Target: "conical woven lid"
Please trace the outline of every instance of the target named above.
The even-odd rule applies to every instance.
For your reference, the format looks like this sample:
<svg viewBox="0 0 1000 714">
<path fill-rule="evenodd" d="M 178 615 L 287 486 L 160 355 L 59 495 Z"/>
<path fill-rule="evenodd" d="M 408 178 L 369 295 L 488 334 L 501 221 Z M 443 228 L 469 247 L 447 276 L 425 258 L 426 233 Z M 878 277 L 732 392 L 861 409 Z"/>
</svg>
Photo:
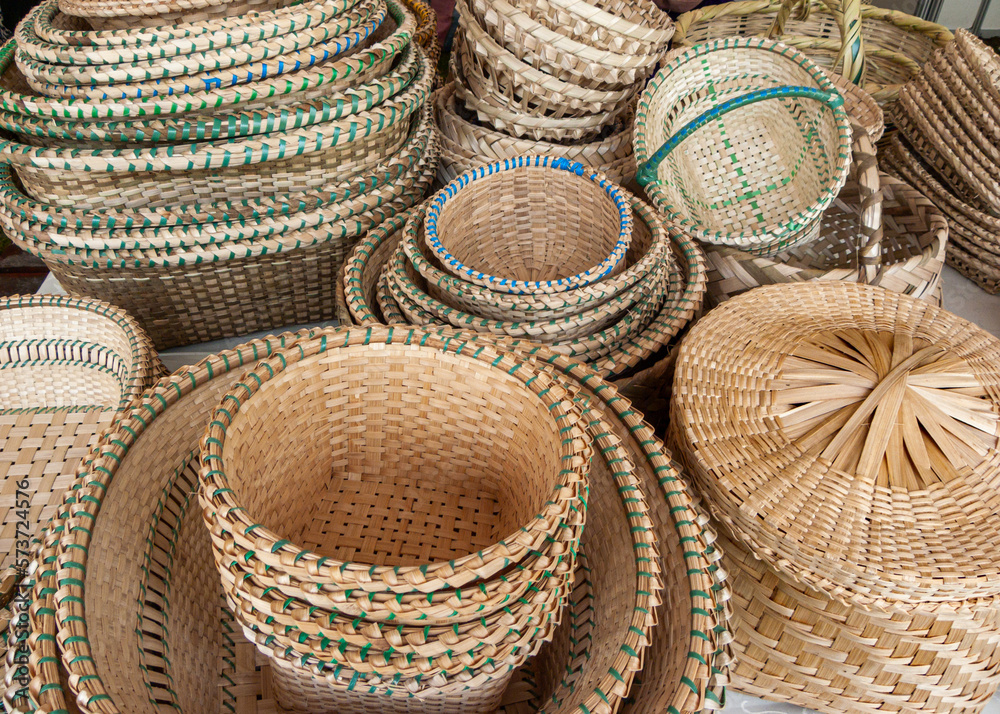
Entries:
<svg viewBox="0 0 1000 714">
<path fill-rule="evenodd" d="M 727 302 L 695 325 L 678 359 L 672 411 L 672 436 L 715 513 L 772 566 L 843 601 L 877 606 L 961 600 L 1000 594 L 1000 451 L 1000 341 L 969 322 L 929 304 L 879 288 L 846 283 L 828 282 L 764 287 Z"/>
</svg>

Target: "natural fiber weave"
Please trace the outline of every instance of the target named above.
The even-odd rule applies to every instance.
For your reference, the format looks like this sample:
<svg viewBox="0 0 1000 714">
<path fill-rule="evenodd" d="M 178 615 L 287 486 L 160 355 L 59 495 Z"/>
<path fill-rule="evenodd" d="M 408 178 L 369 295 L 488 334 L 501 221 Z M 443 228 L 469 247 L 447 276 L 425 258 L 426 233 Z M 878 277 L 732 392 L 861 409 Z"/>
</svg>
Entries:
<svg viewBox="0 0 1000 714">
<path fill-rule="evenodd" d="M 106 303 L 63 296 L 15 296 L 0 298 L 0 466 L 5 506 L 0 513 L 0 598 L 6 607 L 15 584 L 28 566 L 27 544 L 53 514 L 61 492 L 72 482 L 79 463 L 102 430 L 164 371 L 146 334 L 126 312 Z M 19 574 L 12 580 L 7 569 L 13 568 Z"/>
<path fill-rule="evenodd" d="M 674 26 L 668 15 L 653 3 L 642 0 L 599 0 L 593 3 L 582 0 L 539 0 L 523 7 L 525 11 L 537 21 L 566 36 L 599 49 L 604 49 L 622 53 L 647 53 L 666 49 L 674 33 Z"/>
<path fill-rule="evenodd" d="M 584 171 L 581 165 L 550 157 L 528 156 L 499 162 L 462 175 L 430 200 L 424 222 L 425 242 L 446 270 L 469 282 L 507 293 L 556 293 L 587 285 L 621 271 L 631 239 L 632 211 L 622 191 L 599 173 Z M 563 211 L 567 200 L 577 204 L 577 210 L 567 214 Z"/>
<path fill-rule="evenodd" d="M 899 12 L 858 3 L 849 2 L 843 4 L 859 6 L 865 80 L 861 87 L 883 106 L 896 99 L 900 86 L 917 74 L 936 48 L 944 46 L 954 38 L 953 34 L 944 26 Z M 735 35 L 768 37 L 779 11 L 785 3 L 780 0 L 748 0 L 741 2 L 730 2 L 699 8 L 679 16 L 674 41 L 674 47 L 689 47 L 711 40 L 728 38 Z M 773 37 L 797 49 L 826 70 L 842 70 L 839 59 L 845 47 L 841 30 L 842 18 L 830 12 L 829 4 L 823 0 L 807 0 L 805 20 L 800 13 L 792 13 L 786 20 L 783 34 Z"/>
<path fill-rule="evenodd" d="M 707 562 L 698 555 L 703 550 L 698 544 L 704 542 L 692 520 L 686 520 L 682 509 L 668 516 L 669 522 L 677 521 L 679 530 L 674 536 L 669 528 L 666 533 L 670 538 L 671 547 L 664 557 L 670 564 L 670 577 L 678 597 L 670 609 L 675 614 L 662 621 L 674 623 L 677 637 L 670 636 L 656 642 L 668 646 L 661 652 L 665 656 L 654 663 L 647 660 L 647 669 L 656 685 L 656 697 L 649 700 L 650 707 L 664 706 L 672 702 L 678 706 L 678 710 L 687 713 L 700 708 L 703 694 L 711 673 L 710 666 L 713 654 L 713 643 L 716 639 L 715 624 L 711 617 L 699 613 L 716 611 L 711 597 L 705 598 L 703 607 L 700 600 L 692 620 L 685 612 L 681 603 L 691 602 L 691 590 L 711 594 L 714 590 Z M 195 436 L 196 429 L 191 424 L 190 412 L 179 410 L 179 404 L 159 417 L 160 424 L 153 424 L 148 416 L 144 417 L 147 427 L 136 421 L 135 425 L 141 437 L 122 460 L 121 465 L 109 462 L 114 479 L 112 488 L 98 492 L 96 507 L 101 509 L 94 529 L 87 525 L 87 532 L 93 531 L 96 540 L 91 542 L 85 552 L 89 556 L 82 573 L 87 603 L 87 620 L 80 624 L 89 623 L 88 640 L 99 644 L 105 640 L 105 623 L 110 624 L 109 618 L 120 618 L 124 627 L 130 627 L 134 621 L 134 613 L 123 613 L 121 608 L 102 608 L 97 604 L 110 602 L 106 595 L 95 591 L 102 582 L 115 589 L 130 585 L 139 579 L 129 577 L 119 570 L 124 562 L 130 568 L 137 568 L 141 562 L 140 554 L 147 548 L 144 542 L 127 535 L 128 542 L 135 540 L 135 548 L 130 544 L 123 550 L 121 546 L 106 549 L 99 545 L 114 531 L 118 531 L 117 539 L 121 538 L 120 520 L 112 517 L 117 508 L 125 503 L 124 498 L 136 489 L 138 493 L 153 496 L 142 500 L 156 504 L 156 489 L 138 485 L 132 478 L 147 479 L 158 470 L 147 461 L 140 464 L 139 456 L 150 448 L 142 446 L 154 440 L 153 433 L 169 435 L 172 441 L 183 440 L 182 432 Z M 584 673 L 589 672 L 590 681 L 577 679 L 576 694 L 566 694 L 570 698 L 563 702 L 557 711 L 570 711 L 585 700 L 593 711 L 604 711 L 594 687 L 599 686 L 605 697 L 614 694 L 617 687 L 612 672 L 628 673 L 627 679 L 631 678 L 631 669 L 617 663 L 610 672 L 607 668 L 616 657 L 620 659 L 623 654 L 607 635 L 615 631 L 624 632 L 628 623 L 611 614 L 616 610 L 603 609 L 607 616 L 597 620 L 591 657 L 584 664 Z M 630 540 L 635 537 L 636 531 L 630 536 L 624 525 L 615 527 L 609 532 L 602 523 L 607 523 L 608 515 L 602 515 L 600 519 L 591 522 L 590 528 L 595 529 L 599 560 L 618 569 L 617 577 L 609 570 L 595 569 L 594 575 L 597 579 L 595 607 L 602 607 L 599 592 L 606 598 L 603 608 L 608 608 L 612 598 L 612 589 L 618 590 L 630 580 L 622 576 L 636 555 Z M 89 701 L 101 680 L 112 686 L 111 699 L 101 706 L 123 706 L 125 711 L 131 711 L 135 708 L 128 705 L 130 701 L 141 707 L 150 695 L 137 676 L 141 671 L 117 658 L 112 668 L 99 662 L 97 672 L 101 679 L 85 678 L 78 681 L 89 690 L 82 701 Z M 198 700 L 192 698 L 199 687 L 207 694 L 215 691 L 214 682 L 202 679 L 200 684 L 192 675 L 195 671 L 193 658 L 180 655 L 193 644 L 189 638 L 179 638 L 173 644 L 173 686 L 184 709 L 190 709 Z M 235 706 L 256 707 L 267 702 L 267 689 L 263 690 L 265 698 L 258 703 L 256 693 L 261 691 L 260 673 L 267 674 L 267 667 L 255 675 L 252 661 L 238 657 L 229 661 L 238 667 L 249 665 L 239 681 L 246 682 L 240 690 L 227 689 L 223 691 L 237 698 L 231 700 Z M 615 400 L 613 394 L 602 388 L 598 380 L 595 385 L 617 408 L 608 412 L 616 426 L 632 449 L 634 444 L 645 444 L 647 450 L 656 448 L 652 439 L 644 441 L 643 430 L 637 421 L 631 430 L 636 436 L 630 436 L 630 429 L 622 422 L 617 421 L 616 413 L 630 415 L 622 400 Z M 177 600 L 175 591 L 185 581 L 190 581 L 190 568 L 172 568 L 172 572 L 178 581 L 171 590 L 175 595 L 169 600 L 173 604 L 170 631 L 180 616 L 181 621 L 190 621 L 190 616 L 178 604 L 192 603 L 206 600 L 203 595 L 200 599 L 188 597 Z M 683 483 L 677 481 L 668 471 L 654 470 L 653 461 L 643 471 L 649 483 L 656 484 L 657 472 L 664 476 L 663 484 L 675 486 L 672 499 L 685 499 Z M 156 462 L 167 468 L 159 468 L 163 479 L 173 472 L 173 467 L 167 466 L 169 455 L 156 448 L 153 453 L 160 454 Z M 234 369 L 254 356 L 248 349 L 241 358 L 231 353 L 227 362 Z M 106 566 L 115 568 L 122 577 L 102 580 L 98 572 Z M 195 382 L 180 374 L 176 382 L 184 393 L 191 391 Z M 158 699 L 169 693 L 163 685 L 167 681 L 161 678 L 154 685 L 154 696 Z M 167 404 L 173 404 L 182 392 L 170 389 L 162 392 Z M 228 368 L 221 358 L 214 358 L 216 376 L 224 374 Z M 604 502 L 609 494 L 616 500 L 613 489 L 605 489 L 605 496 L 597 499 L 592 492 L 592 506 Z M 190 551 L 183 546 L 186 536 L 190 529 L 181 529 L 181 546 L 176 551 L 179 555 Z M 111 599 L 116 602 L 133 602 L 135 598 L 123 593 Z M 211 668 L 213 650 L 198 656 L 203 662 L 208 655 L 207 665 Z M 614 513 L 605 508 L 593 508 L 592 514 L 607 514 Z M 693 645 L 693 652 L 704 653 L 697 658 L 688 657 L 689 644 Z M 695 685 L 693 690 L 682 683 L 682 675 Z M 600 684 L 593 676 L 603 674 L 608 683 Z M 75 649 L 85 646 L 83 639 L 71 643 Z M 122 553 L 134 551 L 136 558 L 123 557 Z M 207 379 L 206 371 L 201 367 L 199 380 Z M 113 521 L 116 525 L 109 529 L 101 524 Z M 113 551 L 118 563 L 114 565 L 109 561 Z M 82 667 L 84 660 L 77 658 L 75 667 Z M 613 532 L 620 534 L 613 537 L 599 535 Z M 160 586 L 153 585 L 151 592 L 160 592 Z M 678 540 L 678 536 L 692 536 L 686 541 Z M 627 492 L 638 496 L 638 491 L 631 489 Z M 211 610 L 205 609 L 205 613 L 211 618 Z M 237 711 L 261 711 L 254 708 Z M 568 362 L 567 369 L 577 369 Z M 164 514 L 176 512 L 171 507 Z M 126 437 L 126 443 L 131 443 L 132 437 Z M 597 668 L 587 669 L 592 662 Z M 563 667 L 557 667 L 557 672 L 564 672 Z M 127 685 L 130 677 L 135 685 Z M 132 659 L 132 653 L 127 651 L 128 658 Z M 81 537 L 85 535 L 81 530 L 77 535 Z M 204 530 L 195 522 L 195 528 Z M 245 652 L 237 646 L 236 652 Z M 262 348 L 257 355 L 266 353 Z M 618 609 L 623 614 L 630 611 Z M 163 406 L 153 409 L 158 412 Z M 634 416 L 625 416 L 631 421 Z M 170 414 L 177 414 L 174 420 Z"/>
<path fill-rule="evenodd" d="M 848 116 L 841 107 L 810 99 L 777 99 L 783 86 L 811 87 L 840 98 L 826 76 L 803 55 L 790 48 L 763 39 L 737 38 L 674 51 L 643 93 L 637 111 L 634 141 L 636 160 L 648 195 L 666 216 L 701 241 L 767 256 L 816 238 L 820 217 L 841 189 L 849 170 L 851 135 Z M 764 101 L 729 113 L 727 101 L 748 96 L 750 90 L 760 90 Z M 671 139 L 684 141 L 681 149 L 662 157 L 658 151 Z M 700 124 L 705 118 L 713 120 L 706 127 Z"/>
<path fill-rule="evenodd" d="M 944 215 L 926 198 L 910 186 L 878 171 L 874 148 L 865 133 L 855 126 L 852 174 L 834 203 L 823 215 L 819 237 L 816 241 L 788 250 L 770 258 L 757 256 L 726 248 L 711 248 L 705 252 L 710 265 L 708 289 L 710 300 L 716 304 L 760 285 L 819 280 L 838 280 L 866 282 L 933 302 L 937 300 L 948 235 L 948 223 Z"/>
<path fill-rule="evenodd" d="M 845 100 L 845 109 L 852 121 L 860 125 L 868 135 L 871 141 L 874 143 L 880 140 L 885 130 L 884 114 L 881 108 L 871 95 L 857 85 L 850 82 L 841 75 L 827 72 L 827 77 Z"/>
<path fill-rule="evenodd" d="M 852 605 L 885 607 L 919 605 L 994 596 L 1000 591 L 1000 563 L 989 545 L 1000 521 L 994 487 L 1000 417 L 994 400 L 1000 342 L 970 323 L 926 303 L 879 288 L 839 281 L 764 287 L 720 306 L 695 326 L 682 347 L 675 379 L 671 426 L 707 502 L 728 527 L 774 567 L 809 586 Z M 718 336 L 732 334 L 735 324 L 745 338 L 737 343 Z M 731 386 L 733 373 L 742 375 L 738 387 Z M 727 409 L 716 409 L 722 392 Z"/>
<path fill-rule="evenodd" d="M 96 26 L 111 29 L 139 26 L 153 26 L 170 24 L 177 21 L 190 22 L 206 22 L 216 18 L 247 14 L 256 10 L 282 6 L 288 4 L 288 0 L 239 0 L 235 3 L 217 0 L 60 0 L 60 10 L 71 15 L 88 18 Z"/>
<path fill-rule="evenodd" d="M 982 211 L 953 195 L 921 162 L 899 136 L 895 136 L 882 156 L 882 166 L 912 185 L 926 196 L 948 216 L 950 228 L 946 262 L 992 295 L 1000 292 L 1000 219 Z"/>
</svg>

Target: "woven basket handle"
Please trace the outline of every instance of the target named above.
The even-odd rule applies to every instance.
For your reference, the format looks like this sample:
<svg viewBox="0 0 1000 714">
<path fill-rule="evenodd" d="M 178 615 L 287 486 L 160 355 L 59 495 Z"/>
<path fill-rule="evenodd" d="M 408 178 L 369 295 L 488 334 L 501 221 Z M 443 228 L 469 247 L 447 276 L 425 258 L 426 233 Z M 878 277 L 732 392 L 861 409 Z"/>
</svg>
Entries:
<svg viewBox="0 0 1000 714">
<path fill-rule="evenodd" d="M 637 171 L 637 182 L 644 187 L 655 181 L 658 167 L 674 149 L 696 131 L 707 124 L 739 108 L 765 100 L 795 97 L 813 99 L 824 103 L 833 108 L 842 106 L 845 99 L 837 92 L 831 92 L 810 87 L 778 87 L 754 91 L 715 106 L 687 124 L 667 140 Z"/>
<path fill-rule="evenodd" d="M 822 3 L 834 17 L 841 34 L 841 48 L 833 67 L 839 67 L 843 62 L 842 75 L 854 83 L 862 87 L 866 70 L 866 58 L 862 35 L 861 0 L 782 0 L 781 5 L 768 33 L 768 38 L 778 40 L 785 34 L 785 25 L 794 9 L 798 6 L 798 13 L 794 18 L 803 21 L 808 19 L 814 3 Z"/>
<path fill-rule="evenodd" d="M 850 179 L 856 182 L 859 191 L 858 242 L 858 282 L 876 285 L 881 281 L 883 273 L 881 269 L 883 228 L 882 213 L 883 197 L 875 148 L 866 130 L 860 125 L 852 121 L 852 162 Z"/>
</svg>

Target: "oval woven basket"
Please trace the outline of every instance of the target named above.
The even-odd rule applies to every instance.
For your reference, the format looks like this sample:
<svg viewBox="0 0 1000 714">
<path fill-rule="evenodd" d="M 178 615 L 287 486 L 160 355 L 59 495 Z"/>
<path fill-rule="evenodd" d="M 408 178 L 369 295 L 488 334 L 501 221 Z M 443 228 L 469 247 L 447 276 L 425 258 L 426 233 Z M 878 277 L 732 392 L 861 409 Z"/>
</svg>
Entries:
<svg viewBox="0 0 1000 714">
<path fill-rule="evenodd" d="M 503 292 L 556 293 L 587 285 L 619 272 L 631 239 L 631 209 L 620 188 L 598 173 L 585 171 L 581 165 L 545 156 L 527 156 L 498 162 L 462 175 L 435 195 L 428 204 L 424 227 L 426 244 L 446 270 L 470 282 Z M 552 222 L 570 195 L 575 203 L 587 198 L 576 213 L 560 215 L 560 229 Z M 522 212 L 524 198 L 534 210 Z"/>
<path fill-rule="evenodd" d="M 209 86 L 177 97 L 157 97 L 138 99 L 120 99 L 112 103 L 101 100 L 77 101 L 39 96 L 24 96 L 26 83 L 22 77 L 11 77 L 8 63 L 13 55 L 15 43 L 9 42 L 0 52 L 0 62 L 5 69 L 0 94 L 0 108 L 12 113 L 40 117 L 51 117 L 58 120 L 97 121 L 153 116 L 174 116 L 178 114 L 212 114 L 224 106 L 242 105 L 242 109 L 275 106 L 319 97 L 375 80 L 390 70 L 395 59 L 410 42 L 415 23 L 413 16 L 392 0 L 386 0 L 390 17 L 371 38 L 368 46 L 338 60 L 299 70 L 292 75 L 256 80 L 246 84 L 224 87 Z M 180 39 L 179 46 L 184 47 L 185 39 Z"/>
<path fill-rule="evenodd" d="M 807 0 L 807 18 L 801 19 L 801 11 L 787 16 L 783 32 L 772 37 L 796 48 L 824 69 L 845 72 L 840 61 L 846 53 L 841 27 L 845 20 L 844 8 L 856 7 L 860 18 L 856 25 L 859 31 L 848 30 L 847 39 L 856 41 L 860 34 L 864 53 L 856 55 L 846 70 L 849 75 L 855 65 L 866 68 L 862 86 L 882 107 L 895 100 L 900 87 L 917 73 L 935 49 L 946 45 L 955 37 L 946 27 L 901 12 L 853 2 Z M 702 7 L 682 15 L 677 19 L 674 47 L 689 47 L 712 40 L 729 38 L 735 35 L 767 37 L 784 3 L 780 0 L 749 0 Z M 836 14 L 830 11 L 831 6 L 840 10 Z"/>
<path fill-rule="evenodd" d="M 647 85 L 637 108 L 634 144 L 640 184 L 665 216 L 703 242 L 734 247 L 760 255 L 769 255 L 816 238 L 822 213 L 834 199 L 846 179 L 850 164 L 851 130 L 842 99 L 823 72 L 796 50 L 764 39 L 738 38 L 672 51 L 658 75 Z"/>
<path fill-rule="evenodd" d="M 5 607 L 16 592 L 14 587 L 28 566 L 27 542 L 39 534 L 41 526 L 54 514 L 60 495 L 71 483 L 88 448 L 105 428 L 165 371 L 149 339 L 133 318 L 108 303 L 66 296 L 18 295 L 0 298 L 0 475 L 10 498 L 0 512 L 0 606 Z"/>
<path fill-rule="evenodd" d="M 670 16 L 653 3 L 642 0 L 599 0 L 593 3 L 582 0 L 540 0 L 530 5 L 525 5 L 525 10 L 531 17 L 555 31 L 596 48 L 627 54 L 631 53 L 646 54 L 665 50 L 674 34 L 674 26 Z"/>
<path fill-rule="evenodd" d="M 706 253 L 709 264 L 708 291 L 710 300 L 715 304 L 762 285 L 820 280 L 839 280 L 869 283 L 939 304 L 939 290 L 948 236 L 948 223 L 944 214 L 919 192 L 907 184 L 879 172 L 874 147 L 865 132 L 855 124 L 851 175 L 837 199 L 823 215 L 819 239 L 768 258 L 726 248 L 709 248 Z"/>
<path fill-rule="evenodd" d="M 57 607 L 33 608 L 33 632 L 49 632 L 53 637 L 31 637 L 30 646 L 40 665 L 31 689 L 45 698 L 51 711 L 65 705 L 54 636 L 65 639 L 74 652 L 66 658 L 75 672 L 89 671 L 93 676 L 69 679 L 68 698 L 90 703 L 96 696 L 108 712 L 141 710 L 150 701 L 173 702 L 184 711 L 214 711 L 221 696 L 243 714 L 273 707 L 268 664 L 254 662 L 252 645 L 234 638 L 217 608 L 218 585 L 212 585 L 209 541 L 202 526 L 187 507 L 193 481 L 189 458 L 213 403 L 232 386 L 245 366 L 279 347 L 277 337 L 213 357 L 187 373 L 165 380 L 157 398 L 149 397 L 150 413 L 129 423 L 119 447 L 107 441 L 94 466 L 107 465 L 109 473 L 92 469 L 72 498 L 95 516 L 92 524 L 73 531 L 72 540 L 87 544 L 84 551 L 74 547 L 80 612 L 65 611 L 66 623 L 56 623 Z M 532 691 L 519 689 L 551 712 L 570 712 L 582 705 L 595 712 L 625 696 L 639 662 L 621 649 L 646 646 L 627 631 L 632 624 L 648 631 L 650 607 L 660 616 L 641 673 L 623 710 L 646 713 L 673 707 L 684 714 L 719 705 L 725 655 L 724 590 L 714 563 L 716 556 L 691 507 L 684 483 L 648 429 L 610 387 L 578 365 L 551 356 L 553 366 L 587 392 L 594 436 L 607 458 L 595 456 L 594 469 L 610 469 L 591 491 L 588 532 L 594 534 L 590 577 L 594 598 L 580 602 L 581 617 L 592 608 L 608 615 L 591 621 L 588 656 L 575 658 L 564 649 L 546 648 L 532 667 Z M 627 494 L 647 494 L 659 543 L 662 577 L 673 596 L 662 606 L 628 596 L 637 573 L 649 569 L 648 549 L 635 550 L 649 535 L 643 524 L 642 516 L 613 488 L 614 478 L 637 478 Z M 108 657 L 113 648 L 105 647 L 119 627 L 133 627 L 137 615 L 144 621 L 145 645 Z M 170 560 L 182 558 L 196 567 L 148 571 L 141 566 L 150 547 Z M 170 677 L 153 677 L 150 668 L 166 646 L 172 654 L 166 664 Z M 160 522 L 172 539 L 150 541 L 145 535 Z M 611 463 L 634 463 L 632 474 L 612 476 Z M 190 626 L 205 634 L 203 647 L 184 635 Z M 38 571 L 44 586 L 55 579 L 55 569 Z M 54 602 L 55 589 L 41 588 L 41 602 Z M 134 527 L 125 527 L 124 507 L 128 506 Z M 119 450 L 115 459 L 101 455 L 108 448 Z M 166 606 L 171 618 L 153 617 Z M 294 338 L 286 335 L 280 346 L 290 347 Z M 86 638 L 68 638 L 70 627 Z M 96 480 L 105 484 L 86 497 Z M 227 647 L 238 656 L 220 658 Z M 101 577 L 107 567 L 119 576 Z"/>
</svg>

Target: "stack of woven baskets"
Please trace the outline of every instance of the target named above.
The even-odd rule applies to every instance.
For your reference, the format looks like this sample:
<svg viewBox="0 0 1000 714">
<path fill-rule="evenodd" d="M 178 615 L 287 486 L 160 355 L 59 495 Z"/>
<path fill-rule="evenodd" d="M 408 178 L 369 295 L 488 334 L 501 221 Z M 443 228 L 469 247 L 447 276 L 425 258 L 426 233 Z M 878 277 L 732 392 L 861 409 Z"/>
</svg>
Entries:
<svg viewBox="0 0 1000 714">
<path fill-rule="evenodd" d="M 216 20 L 113 31 L 87 31 L 48 0 L 26 18 L 0 56 L 0 126 L 16 138 L 2 144 L 0 224 L 19 245 L 43 259 L 67 291 L 108 299 L 136 316 L 161 348 L 278 326 L 333 318 L 333 280 L 354 238 L 422 198 L 436 171 L 437 153 L 428 101 L 436 73 L 425 52 L 411 41 L 418 27 L 411 11 L 391 0 L 318 0 Z"/>
<path fill-rule="evenodd" d="M 629 180 L 634 172 L 628 139 L 636 93 L 664 55 L 674 30 L 671 19 L 648 0 L 552 0 L 517 5 L 506 0 L 458 0 L 458 25 L 452 55 L 453 84 L 436 99 L 435 108 L 443 146 L 442 177 L 445 183 L 461 173 L 479 165 L 527 153 L 557 155 L 605 172 L 621 182 Z"/>
<path fill-rule="evenodd" d="M 144 712 L 151 704 L 194 712 L 390 711 L 393 699 L 376 693 L 372 672 L 359 673 L 355 685 L 336 688 L 337 668 L 322 679 L 295 677 L 273 650 L 285 646 L 349 660 L 342 668 L 434 667 L 450 657 L 476 667 L 474 648 L 502 648 L 487 635 L 494 620 L 509 626 L 511 638 L 526 602 L 546 601 L 549 587 L 562 587 L 567 604 L 550 641 L 515 672 L 500 709 L 507 714 L 616 710 L 630 714 L 718 709 L 727 664 L 726 593 L 711 533 L 703 532 L 683 480 L 640 415 L 597 373 L 543 348 L 509 352 L 471 334 L 469 340 L 409 328 L 373 326 L 351 330 L 325 330 L 256 340 L 161 381 L 101 440 L 34 549 L 30 588 L 19 607 L 25 623 L 8 660 L 6 703 L 11 712 L 66 710 Z M 439 696 L 405 690 L 395 706 L 414 712 L 477 711 L 489 685 L 470 681 L 468 689 Z M 573 478 L 581 486 L 586 458 L 590 459 L 589 487 L 575 511 L 563 509 L 576 499 L 547 498 L 543 483 Z M 221 595 L 241 603 L 236 618 L 272 634 L 253 633 L 266 656 L 244 637 Z M 355 519 L 322 512 L 349 489 L 356 494 Z M 460 483 L 465 460 L 482 486 L 493 472 L 504 477 L 470 498 L 471 484 Z M 197 508 L 199 440 L 212 419 L 218 419 L 204 440 L 201 496 L 207 512 Z M 212 544 L 227 543 L 215 557 L 240 561 L 217 571 Z M 445 547 L 466 549 L 465 558 L 439 561 Z M 209 485 L 224 478 L 232 492 L 217 493 Z M 336 709 L 312 697 L 338 695 Z M 239 499 L 246 512 L 222 506 L 227 499 Z M 272 419 L 274 398 L 281 402 L 283 419 Z M 272 482 L 257 495 L 250 480 Z M 577 552 L 575 542 L 584 515 L 587 523 Z M 137 646 L 121 647 L 123 637 L 136 637 Z M 406 478 L 410 487 L 393 488 L 396 477 Z M 537 480 L 530 492 L 520 487 L 526 479 Z M 325 489 L 333 474 L 339 493 Z M 323 607 L 300 604 L 322 598 Z M 265 591 L 252 585 L 273 580 Z"/>
<path fill-rule="evenodd" d="M 947 260 L 950 264 L 991 293 L 1000 292 L 1000 152 L 998 145 L 1000 121 L 1000 57 L 970 32 L 959 30 L 953 43 L 935 52 L 919 76 L 901 90 L 898 101 L 888 110 L 900 130 L 881 157 L 884 165 L 923 192 L 950 217 L 952 228 Z"/>
<path fill-rule="evenodd" d="M 474 331 L 529 344 L 542 344 L 587 364 L 610 380 L 628 380 L 630 398 L 640 401 L 654 423 L 666 404 L 645 403 L 643 383 L 647 380 L 658 388 L 668 365 L 655 366 L 668 357 L 680 333 L 701 310 L 705 287 L 704 255 L 691 239 L 668 231 L 650 207 L 598 173 L 586 172 L 580 165 L 549 157 L 522 157 L 464 173 L 423 206 L 371 233 L 355 250 L 346 263 L 344 320 L 358 324 L 412 324 Z M 570 201 L 577 210 L 565 212 Z"/>
</svg>

